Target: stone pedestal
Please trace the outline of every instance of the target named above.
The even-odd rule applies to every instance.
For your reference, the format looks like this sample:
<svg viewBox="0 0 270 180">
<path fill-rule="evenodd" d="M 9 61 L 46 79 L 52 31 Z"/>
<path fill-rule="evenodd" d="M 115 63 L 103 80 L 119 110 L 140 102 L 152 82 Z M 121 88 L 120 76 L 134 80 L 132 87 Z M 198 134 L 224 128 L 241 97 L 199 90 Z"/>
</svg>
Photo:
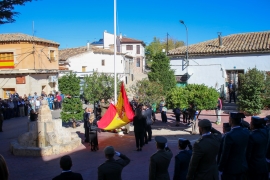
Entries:
<svg viewBox="0 0 270 180">
<path fill-rule="evenodd" d="M 11 142 L 10 148 L 11 152 L 15 155 L 24 156 L 40 156 L 53 155 L 67 152 L 71 151 L 77 147 L 81 144 L 81 140 L 76 133 L 71 133 L 69 130 L 62 127 L 62 120 L 60 119 L 52 120 L 52 115 L 47 103 L 48 102 L 44 100 L 39 110 L 38 120 L 35 122 L 28 122 L 28 132 L 25 133 L 19 136 L 17 140 Z"/>
</svg>

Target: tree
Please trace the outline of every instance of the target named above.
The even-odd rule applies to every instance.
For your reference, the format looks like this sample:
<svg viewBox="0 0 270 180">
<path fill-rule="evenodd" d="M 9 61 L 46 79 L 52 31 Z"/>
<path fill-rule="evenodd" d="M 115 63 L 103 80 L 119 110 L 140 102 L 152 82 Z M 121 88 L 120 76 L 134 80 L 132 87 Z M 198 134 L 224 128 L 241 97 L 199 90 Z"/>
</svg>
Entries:
<svg viewBox="0 0 270 180">
<path fill-rule="evenodd" d="M 158 103 L 160 101 L 161 97 L 165 95 L 165 93 L 161 84 L 157 82 L 151 82 L 146 78 L 139 81 L 137 81 L 135 85 L 131 86 L 130 91 L 134 94 L 139 98 L 140 102 L 144 103 L 147 102 L 151 104 L 155 102 L 156 103 Z"/>
<path fill-rule="evenodd" d="M 268 72 L 264 75 L 266 76 L 264 86 L 265 84 L 264 90 L 262 95 L 263 97 L 263 108 L 267 108 L 266 109 L 270 108 L 270 72 Z"/>
<path fill-rule="evenodd" d="M 199 115 L 202 110 L 211 110 L 215 108 L 216 107 L 218 98 L 221 95 L 214 88 L 206 86 L 207 85 L 202 84 L 198 85 L 199 84 L 188 84 L 187 86 L 183 88 L 181 87 L 177 87 L 172 89 L 168 92 L 166 100 L 167 102 L 168 107 L 171 108 L 180 107 L 181 109 L 190 107 L 189 106 L 189 104 L 194 104 L 199 113 Z"/>
<path fill-rule="evenodd" d="M 84 97 L 86 100 L 94 103 L 94 102 L 98 101 L 103 98 L 106 99 L 112 98 L 114 95 L 114 76 L 113 76 L 103 73 L 94 72 L 92 75 L 87 76 L 84 78 L 85 82 L 83 89 L 84 93 Z M 121 81 L 117 80 L 117 93 L 119 92 L 120 86 L 120 82 Z"/>
<path fill-rule="evenodd" d="M 238 90 L 238 99 L 239 109 L 244 112 L 248 114 L 253 115 L 259 114 L 263 106 L 263 98 L 262 94 L 265 88 L 265 73 L 261 71 L 260 72 L 257 68 L 253 68 L 248 70 L 246 74 L 240 74 L 239 77 L 240 84 Z"/>
<path fill-rule="evenodd" d="M 151 72 L 148 73 L 148 77 L 150 81 L 155 82 L 159 82 L 163 86 L 163 90 L 166 92 L 172 88 L 174 88 L 176 85 L 176 80 L 174 75 L 174 71 L 170 68 L 170 62 L 169 58 L 164 54 L 166 53 L 158 52 L 160 53 L 155 53 L 157 54 L 153 56 L 153 62 L 151 68 Z"/>
<path fill-rule="evenodd" d="M 20 14 L 19 12 L 14 12 L 14 6 L 21 5 L 25 5 L 26 2 L 32 2 L 32 0 L 1 0 L 0 3 L 0 24 L 11 23 L 15 22 L 15 21 L 14 17 Z"/>
<path fill-rule="evenodd" d="M 163 49 L 167 51 L 167 40 L 165 37 L 164 40 L 160 40 L 160 38 L 154 37 L 152 42 L 146 47 L 145 51 L 146 57 L 146 59 L 150 64 L 153 57 L 154 56 L 158 53 L 162 52 Z M 180 47 L 184 45 L 184 42 L 182 41 L 177 40 L 173 38 L 168 38 L 168 50 L 174 49 Z"/>
<path fill-rule="evenodd" d="M 65 95 L 65 97 L 63 101 L 63 108 L 61 114 L 61 119 L 65 122 L 67 122 L 73 119 L 74 120 L 81 120 L 83 117 L 83 109 L 81 101 L 79 97 L 80 93 L 80 80 L 74 73 L 70 73 L 70 74 L 65 75 L 59 79 L 59 88 L 61 92 Z"/>
</svg>

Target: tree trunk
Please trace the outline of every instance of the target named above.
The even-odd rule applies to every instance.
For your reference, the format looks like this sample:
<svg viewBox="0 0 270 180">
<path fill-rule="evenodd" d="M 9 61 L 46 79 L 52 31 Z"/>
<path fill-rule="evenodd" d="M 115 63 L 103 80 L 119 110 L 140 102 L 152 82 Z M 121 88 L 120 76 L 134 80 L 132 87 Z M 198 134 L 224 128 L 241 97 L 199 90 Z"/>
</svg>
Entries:
<svg viewBox="0 0 270 180">
<path fill-rule="evenodd" d="M 72 123 L 73 128 L 76 128 L 76 121 L 74 119 Z"/>
</svg>

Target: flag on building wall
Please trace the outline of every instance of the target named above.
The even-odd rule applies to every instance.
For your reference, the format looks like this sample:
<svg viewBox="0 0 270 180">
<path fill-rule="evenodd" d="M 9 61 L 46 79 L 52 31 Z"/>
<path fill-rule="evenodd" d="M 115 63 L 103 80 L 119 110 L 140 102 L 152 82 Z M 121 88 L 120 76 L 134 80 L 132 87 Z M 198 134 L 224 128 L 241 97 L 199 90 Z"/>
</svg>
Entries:
<svg viewBox="0 0 270 180">
<path fill-rule="evenodd" d="M 134 114 L 128 100 L 124 86 L 124 84 L 122 83 L 120 92 L 118 97 L 118 101 L 116 105 L 110 104 L 110 105 L 108 109 L 104 115 L 98 123 L 98 127 L 101 129 L 108 130 L 113 130 L 121 127 L 127 124 L 133 120 Z"/>
</svg>

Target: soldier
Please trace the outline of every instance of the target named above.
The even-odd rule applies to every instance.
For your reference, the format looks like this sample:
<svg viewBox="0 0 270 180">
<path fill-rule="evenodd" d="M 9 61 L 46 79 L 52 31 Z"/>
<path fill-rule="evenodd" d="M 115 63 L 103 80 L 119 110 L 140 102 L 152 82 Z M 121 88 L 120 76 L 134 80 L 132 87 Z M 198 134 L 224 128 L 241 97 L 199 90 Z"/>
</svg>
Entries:
<svg viewBox="0 0 270 180">
<path fill-rule="evenodd" d="M 124 167 L 130 163 L 130 159 L 124 155 L 114 150 L 115 149 L 111 146 L 107 146 L 104 150 L 105 156 L 108 160 L 104 163 L 99 166 L 98 169 L 98 180 L 121 180 L 121 174 Z M 122 159 L 115 160 L 113 157 L 114 157 L 114 155 L 116 155 Z"/>
<path fill-rule="evenodd" d="M 168 171 L 168 169 L 171 159 L 173 155 L 171 151 L 167 146 L 167 139 L 161 136 L 157 136 L 155 137 L 157 152 L 153 154 L 150 158 L 149 173 L 149 180 L 168 180 L 170 179 Z"/>
<path fill-rule="evenodd" d="M 251 180 L 267 180 L 268 178 L 268 168 L 266 160 L 267 147 L 268 137 L 268 133 L 266 129 L 262 126 L 264 119 L 263 119 L 259 117 L 254 117 L 254 115 L 251 119 L 250 129 L 253 131 L 250 133 L 249 140 L 247 148 L 247 161 L 249 169 L 249 174 L 248 172 L 249 178 Z"/>
<path fill-rule="evenodd" d="M 231 130 L 231 127 L 229 123 L 223 123 L 223 134 L 220 147 L 219 150 L 218 156 L 217 159 L 217 163 L 219 163 L 221 154 L 222 154 L 223 144 L 225 135 Z"/>
<path fill-rule="evenodd" d="M 88 122 L 90 114 L 88 111 L 88 108 L 85 108 L 85 111 L 83 115 L 84 122 L 85 134 L 85 138 L 84 142 L 87 143 L 89 142 L 89 129 Z"/>
<path fill-rule="evenodd" d="M 236 102 L 235 93 L 236 88 L 234 82 L 233 84 L 233 80 L 232 79 L 228 85 L 228 89 L 230 100 L 229 102 L 230 104 L 233 97 L 234 103 Z"/>
<path fill-rule="evenodd" d="M 152 139 L 152 129 L 151 124 L 152 126 L 152 120 L 151 118 L 152 114 L 152 110 L 150 109 L 150 105 L 148 104 L 144 106 L 145 112 L 144 110 L 142 114 L 146 119 L 146 127 L 145 131 L 146 129 L 145 134 L 145 144 L 149 144 L 147 143 L 150 142 Z"/>
<path fill-rule="evenodd" d="M 193 151 L 191 159 L 187 176 L 187 180 L 203 180 L 201 179 L 207 180 L 209 179 L 214 180 L 218 180 L 218 170 L 216 162 L 216 157 L 218 153 L 220 145 L 221 137 L 221 133 L 212 127 L 212 126 L 211 122 L 207 119 L 203 119 L 198 122 L 199 129 L 200 135 L 203 135 L 200 139 L 196 141 L 193 147 Z"/>
<path fill-rule="evenodd" d="M 231 131 L 226 134 L 224 140 L 223 145 L 222 143 L 223 148 L 218 166 L 221 176 L 223 180 L 235 180 L 242 179 L 248 168 L 246 158 L 246 149 L 248 144 L 249 136 L 249 131 L 244 129 L 240 126 L 242 118 L 246 118 L 245 117 L 243 113 L 230 113 L 229 123 L 231 127 Z"/>
<path fill-rule="evenodd" d="M 2 128 L 4 119 L 3 113 L 3 109 L 4 108 L 0 107 L 0 132 L 3 132 Z"/>
<path fill-rule="evenodd" d="M 192 147 L 189 140 L 183 138 L 179 138 L 178 142 L 178 146 L 180 150 L 180 151 L 175 157 L 175 162 L 174 173 L 173 180 L 186 180 L 187 172 L 188 172 L 188 168 L 192 154 Z M 186 150 L 188 146 L 189 150 Z"/>
</svg>

